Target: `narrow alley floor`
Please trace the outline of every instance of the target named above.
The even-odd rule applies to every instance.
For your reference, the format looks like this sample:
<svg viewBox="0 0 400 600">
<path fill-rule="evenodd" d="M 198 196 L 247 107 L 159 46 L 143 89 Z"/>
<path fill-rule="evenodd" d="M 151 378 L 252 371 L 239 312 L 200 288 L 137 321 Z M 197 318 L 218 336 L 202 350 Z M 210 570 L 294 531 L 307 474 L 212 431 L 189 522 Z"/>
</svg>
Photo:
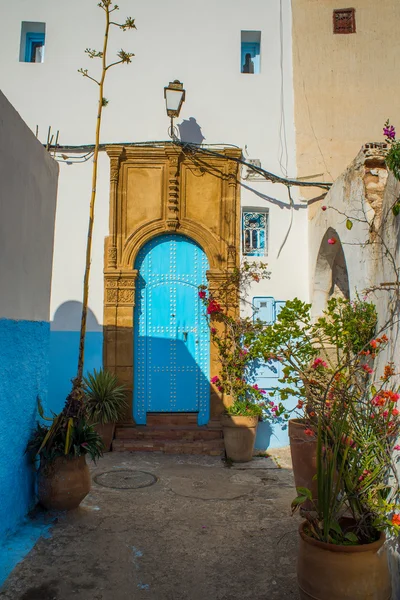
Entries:
<svg viewBox="0 0 400 600">
<path fill-rule="evenodd" d="M 153 600 L 292 600 L 298 598 L 295 572 L 298 519 L 290 517 L 290 504 L 295 494 L 291 469 L 278 467 L 270 458 L 255 458 L 252 463 L 227 467 L 219 458 L 198 456 L 176 456 L 146 453 L 108 453 L 93 468 L 93 483 L 91 492 L 78 510 L 58 516 L 48 539 L 40 539 L 34 548 L 14 570 L 0 593 L 1 600 Z"/>
</svg>

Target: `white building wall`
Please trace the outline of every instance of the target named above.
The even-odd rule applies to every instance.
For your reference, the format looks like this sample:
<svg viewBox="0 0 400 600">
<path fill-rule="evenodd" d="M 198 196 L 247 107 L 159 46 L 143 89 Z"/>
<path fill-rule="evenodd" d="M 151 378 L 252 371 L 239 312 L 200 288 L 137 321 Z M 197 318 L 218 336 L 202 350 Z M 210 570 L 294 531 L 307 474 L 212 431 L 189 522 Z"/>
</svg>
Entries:
<svg viewBox="0 0 400 600">
<path fill-rule="evenodd" d="M 131 65 L 120 65 L 108 72 L 105 95 L 110 102 L 104 112 L 101 142 L 136 142 L 168 139 L 167 130 L 169 125 L 163 97 L 163 87 L 176 78 L 183 81 L 187 93 L 178 124 L 193 117 L 201 128 L 205 144 L 233 144 L 243 149 L 245 158 L 260 159 L 263 168 L 280 175 L 295 176 L 295 138 L 293 108 L 291 30 L 290 0 L 253 0 L 250 4 L 231 0 L 204 0 L 201 4 L 184 0 L 147 0 L 139 3 L 132 0 L 122 0 L 117 15 L 123 21 L 127 15 L 135 18 L 138 30 L 129 32 L 112 31 L 110 39 L 110 59 L 121 47 L 136 54 Z M 3 17 L 0 23 L 0 32 L 5 52 L 0 63 L 0 78 L 5 92 L 32 129 L 38 126 L 40 140 L 46 141 L 48 125 L 61 132 L 59 142 L 63 145 L 93 144 L 96 119 L 97 86 L 76 72 L 80 67 L 87 68 L 95 77 L 99 72 L 99 61 L 90 59 L 83 53 L 86 47 L 102 49 L 104 17 L 95 0 L 71 0 L 65 3 L 55 1 L 0 0 Z M 81 300 L 92 162 L 61 166 L 56 227 L 51 312 L 52 330 L 77 332 L 79 327 L 79 304 Z M 271 280 L 254 286 L 251 295 L 272 296 L 281 301 L 297 296 L 308 300 L 307 221 L 306 209 L 301 205 L 292 210 L 285 186 L 265 182 L 245 181 L 241 191 L 243 206 L 269 208 L 269 248 L 267 260 L 271 273 Z M 89 303 L 89 332 L 99 332 L 103 314 L 103 241 L 108 232 L 108 158 L 101 155 Z M 46 24 L 45 58 L 42 64 L 19 63 L 21 21 L 42 22 Z M 261 30 L 261 74 L 241 74 L 241 30 Z M 93 366 L 102 358 L 97 345 L 93 353 Z M 92 351 L 88 348 L 89 366 Z"/>
</svg>

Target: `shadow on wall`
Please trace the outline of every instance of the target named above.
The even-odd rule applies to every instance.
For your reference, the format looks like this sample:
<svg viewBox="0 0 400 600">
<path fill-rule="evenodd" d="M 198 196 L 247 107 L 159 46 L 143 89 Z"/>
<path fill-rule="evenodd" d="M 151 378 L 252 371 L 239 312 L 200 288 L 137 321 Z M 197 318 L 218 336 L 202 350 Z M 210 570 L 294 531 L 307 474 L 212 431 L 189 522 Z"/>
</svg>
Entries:
<svg viewBox="0 0 400 600">
<path fill-rule="evenodd" d="M 49 381 L 49 391 L 47 405 L 47 409 L 57 413 L 63 408 L 67 396 L 71 390 L 71 380 L 76 376 L 79 347 L 79 338 L 82 304 L 77 301 L 67 301 L 60 306 L 55 313 L 54 319 L 50 324 L 50 358 Z M 89 307 L 87 318 L 87 329 L 85 341 L 85 373 L 102 367 L 103 327 L 98 322 L 93 312 Z"/>
<path fill-rule="evenodd" d="M 196 144 L 200 145 L 206 138 L 202 134 L 201 128 L 194 117 L 191 117 L 187 120 L 183 120 L 182 123 L 178 124 L 179 133 L 181 141 L 185 143 L 189 143 Z"/>
<path fill-rule="evenodd" d="M 333 228 L 329 228 L 326 232 L 321 243 L 316 263 L 313 289 L 312 300 L 312 309 L 314 317 L 321 315 L 326 306 L 329 299 L 333 296 L 339 296 L 346 299 L 350 298 L 348 271 L 344 251 L 338 233 Z M 329 240 L 335 241 L 330 244 Z"/>
</svg>

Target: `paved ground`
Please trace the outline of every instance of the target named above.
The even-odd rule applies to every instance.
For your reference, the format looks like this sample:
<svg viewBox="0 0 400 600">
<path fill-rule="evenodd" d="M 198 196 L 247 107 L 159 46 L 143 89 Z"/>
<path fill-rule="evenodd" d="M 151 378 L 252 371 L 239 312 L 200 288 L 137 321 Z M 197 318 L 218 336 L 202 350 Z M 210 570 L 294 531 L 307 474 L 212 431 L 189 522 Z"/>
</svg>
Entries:
<svg viewBox="0 0 400 600">
<path fill-rule="evenodd" d="M 294 494 L 292 476 L 286 451 L 277 451 L 280 469 L 268 458 L 256 458 L 251 464 L 229 468 L 216 458 L 154 454 L 109 453 L 93 469 L 94 482 L 92 490 L 81 508 L 59 517 L 49 539 L 41 539 L 21 564 L 13 571 L 0 594 L 2 600 L 175 600 L 293 600 L 298 598 L 295 575 L 296 549 L 298 520 L 291 517 L 289 507 Z M 155 484 L 133 489 L 132 485 L 146 485 L 153 482 L 156 477 Z"/>
</svg>

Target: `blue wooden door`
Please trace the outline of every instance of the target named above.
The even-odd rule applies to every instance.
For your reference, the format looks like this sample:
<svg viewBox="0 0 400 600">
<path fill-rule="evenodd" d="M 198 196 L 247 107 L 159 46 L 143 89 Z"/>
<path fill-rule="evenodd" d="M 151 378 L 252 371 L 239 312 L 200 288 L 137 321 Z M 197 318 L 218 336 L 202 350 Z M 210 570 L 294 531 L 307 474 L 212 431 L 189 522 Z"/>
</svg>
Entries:
<svg viewBox="0 0 400 600">
<path fill-rule="evenodd" d="M 198 296 L 198 286 L 206 283 L 207 258 L 203 250 L 189 238 L 177 235 L 165 235 L 150 241 L 139 252 L 135 266 L 139 272 L 137 280 L 134 325 L 134 418 L 137 424 L 146 424 L 146 412 L 198 412 L 198 424 L 206 424 L 209 419 L 209 332 L 202 304 Z"/>
</svg>

